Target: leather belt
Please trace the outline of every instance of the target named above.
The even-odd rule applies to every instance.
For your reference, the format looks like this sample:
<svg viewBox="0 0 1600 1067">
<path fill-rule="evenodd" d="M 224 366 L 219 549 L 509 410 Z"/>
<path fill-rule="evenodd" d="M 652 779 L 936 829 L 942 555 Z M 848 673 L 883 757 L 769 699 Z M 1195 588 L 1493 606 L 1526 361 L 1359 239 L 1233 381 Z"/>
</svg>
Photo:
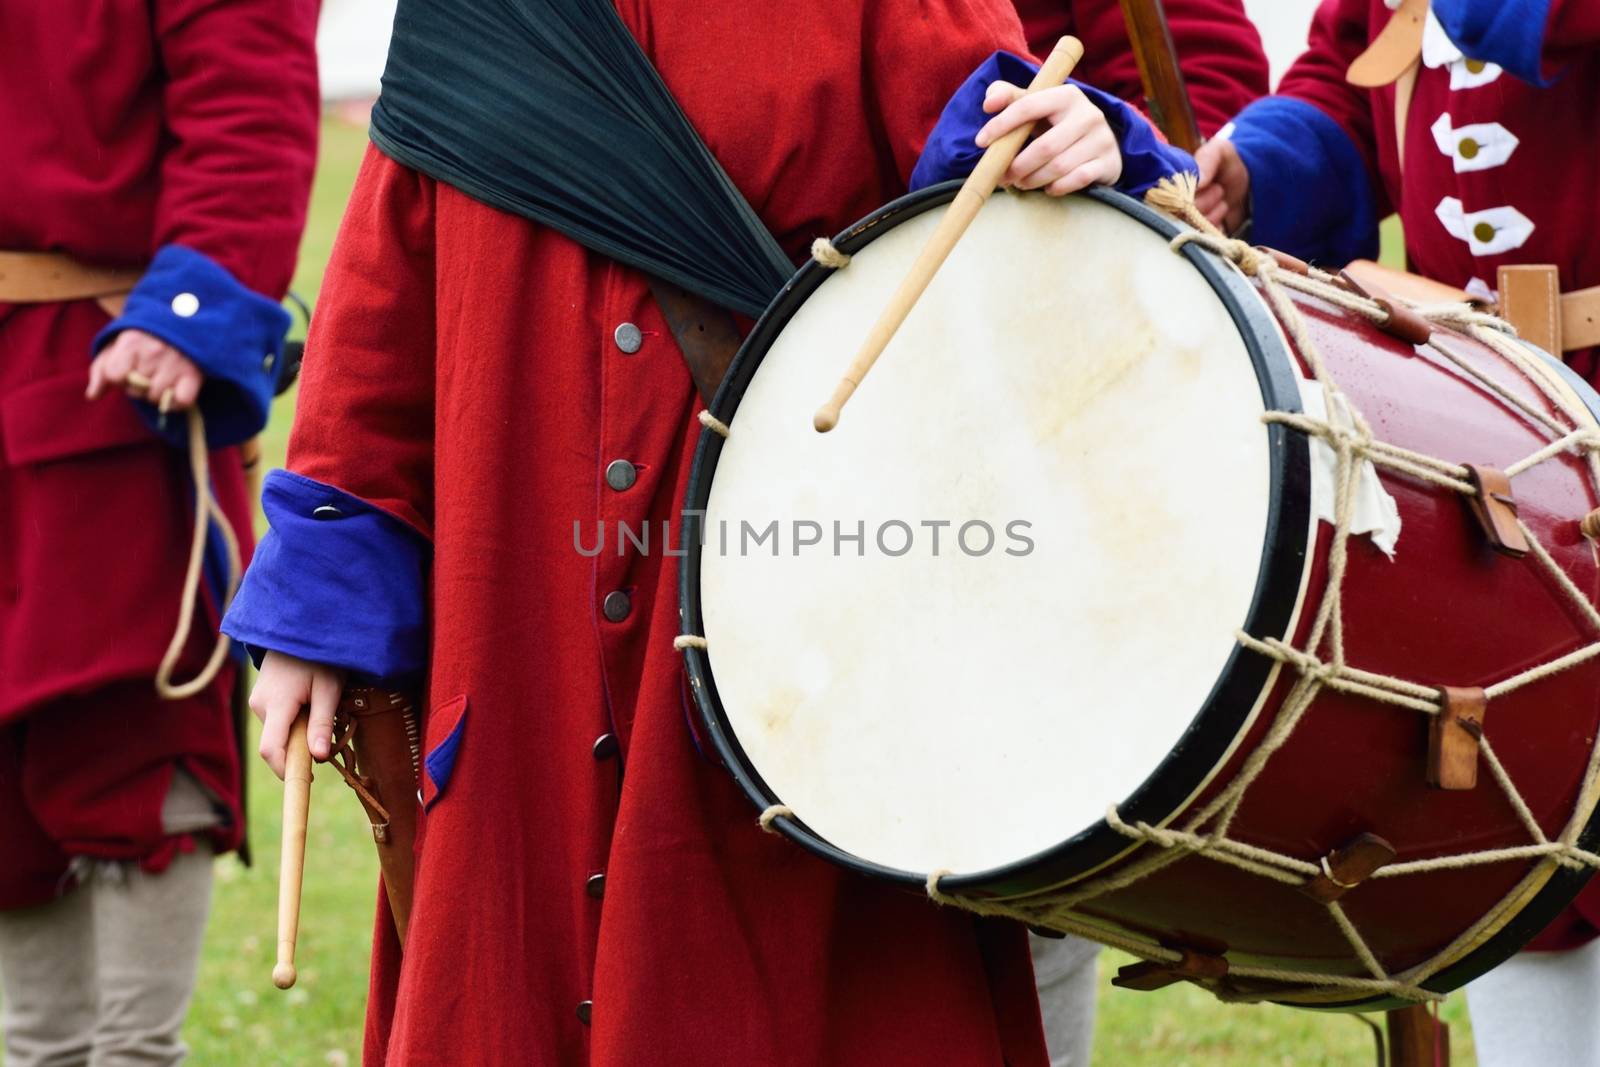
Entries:
<svg viewBox="0 0 1600 1067">
<path fill-rule="evenodd" d="M 1493 309 L 1513 323 L 1527 339 L 1551 352 L 1572 352 L 1600 346 L 1600 286 L 1558 294 L 1555 286 L 1555 268 L 1529 266 L 1503 268 L 1499 279 L 1500 305 Z M 1387 268 L 1368 260 L 1357 260 L 1345 269 L 1364 285 L 1419 303 L 1487 303 L 1460 289 L 1413 274 Z M 1545 326 L 1545 320 L 1559 308 L 1556 321 Z"/>
<path fill-rule="evenodd" d="M 140 268 L 110 268 L 87 264 L 63 253 L 50 252 L 0 251 L 0 303 L 25 304 L 95 300 L 113 316 L 119 314 L 126 297 L 145 272 Z"/>
<path fill-rule="evenodd" d="M 730 313 L 707 300 L 674 284 L 651 276 L 650 286 L 705 406 L 710 407 L 718 389 L 742 343 L 742 337 Z"/>
</svg>

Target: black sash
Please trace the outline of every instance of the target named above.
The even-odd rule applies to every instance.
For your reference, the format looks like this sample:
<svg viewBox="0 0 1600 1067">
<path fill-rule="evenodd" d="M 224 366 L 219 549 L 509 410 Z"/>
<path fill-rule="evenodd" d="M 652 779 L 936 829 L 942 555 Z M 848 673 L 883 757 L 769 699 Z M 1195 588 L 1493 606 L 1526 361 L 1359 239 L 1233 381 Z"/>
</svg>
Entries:
<svg viewBox="0 0 1600 1067">
<path fill-rule="evenodd" d="M 608 0 L 400 0 L 380 97 L 372 114 L 371 139 L 384 154 L 493 207 L 539 222 L 602 254 L 681 286 L 731 310 L 757 316 L 791 276 L 794 266 L 710 153 Z"/>
</svg>

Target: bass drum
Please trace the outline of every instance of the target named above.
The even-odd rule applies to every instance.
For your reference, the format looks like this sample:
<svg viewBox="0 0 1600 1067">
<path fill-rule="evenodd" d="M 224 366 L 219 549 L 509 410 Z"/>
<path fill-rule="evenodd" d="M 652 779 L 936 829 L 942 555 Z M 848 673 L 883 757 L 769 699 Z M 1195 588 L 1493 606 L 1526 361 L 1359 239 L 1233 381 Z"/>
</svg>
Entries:
<svg viewBox="0 0 1600 1067">
<path fill-rule="evenodd" d="M 1506 959 L 1569 904 L 1592 870 L 1600 691 L 1600 566 L 1579 522 L 1596 507 L 1595 394 L 1549 358 L 1499 336 L 1460 309 L 1421 346 L 1415 316 L 1390 314 L 1351 287 L 1303 276 L 1217 238 L 1175 249 L 1176 224 L 1120 194 L 995 196 L 957 247 L 830 435 L 814 433 L 809 420 L 928 237 L 953 185 L 902 198 L 834 239 L 848 265 L 806 264 L 758 323 L 717 398 L 696 458 L 685 511 L 703 525 L 682 566 L 682 647 L 702 718 L 721 757 L 771 829 L 839 864 L 974 910 L 1092 937 L 1143 957 L 1121 980 L 1140 989 L 1191 979 L 1226 998 L 1363 1010 L 1445 993 Z"/>
</svg>

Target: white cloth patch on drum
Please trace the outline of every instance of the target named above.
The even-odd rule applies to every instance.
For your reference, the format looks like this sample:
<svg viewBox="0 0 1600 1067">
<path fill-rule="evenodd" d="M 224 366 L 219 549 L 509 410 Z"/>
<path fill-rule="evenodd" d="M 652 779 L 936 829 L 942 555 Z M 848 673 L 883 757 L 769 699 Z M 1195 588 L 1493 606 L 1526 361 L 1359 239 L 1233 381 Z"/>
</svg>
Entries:
<svg viewBox="0 0 1600 1067">
<path fill-rule="evenodd" d="M 1395 499 L 1382 485 L 1375 466 L 1369 459 L 1362 459 L 1351 530 L 1352 534 L 1369 535 L 1374 544 L 1393 562 L 1402 522 Z M 1311 450 L 1313 510 L 1319 520 L 1333 525 L 1336 521 L 1335 492 L 1338 464 L 1337 454 L 1325 438 L 1313 435 L 1308 438 Z M 1342 430 L 1353 430 L 1355 425 L 1342 398 L 1330 416 L 1324 386 L 1302 378 L 1299 383 L 1302 403 L 1306 416 L 1319 421 L 1325 421 Z"/>
</svg>

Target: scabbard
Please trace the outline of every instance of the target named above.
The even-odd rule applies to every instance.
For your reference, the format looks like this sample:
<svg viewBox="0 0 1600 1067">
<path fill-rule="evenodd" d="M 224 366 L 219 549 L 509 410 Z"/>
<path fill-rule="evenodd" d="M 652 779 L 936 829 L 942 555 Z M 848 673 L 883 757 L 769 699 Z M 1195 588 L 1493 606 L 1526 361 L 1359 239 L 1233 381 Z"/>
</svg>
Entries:
<svg viewBox="0 0 1600 1067">
<path fill-rule="evenodd" d="M 400 941 L 404 944 L 414 887 L 414 848 L 419 809 L 417 796 L 420 735 L 415 699 L 407 693 L 360 687 L 346 688 L 339 707 L 337 747 L 342 758 L 333 760 L 368 814 L 379 859 L 383 883 Z"/>
</svg>

